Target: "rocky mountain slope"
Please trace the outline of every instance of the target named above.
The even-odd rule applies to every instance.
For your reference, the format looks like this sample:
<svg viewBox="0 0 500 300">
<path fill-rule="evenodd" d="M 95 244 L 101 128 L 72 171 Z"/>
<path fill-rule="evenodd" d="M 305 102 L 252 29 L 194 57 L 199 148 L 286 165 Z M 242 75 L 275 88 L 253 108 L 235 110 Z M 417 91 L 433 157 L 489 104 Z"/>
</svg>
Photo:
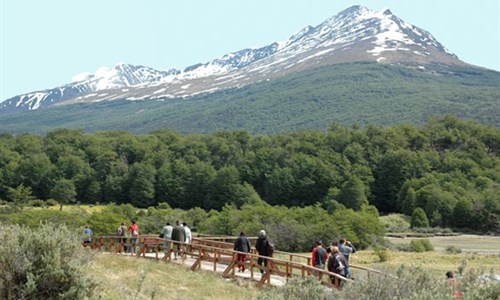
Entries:
<svg viewBox="0 0 500 300">
<path fill-rule="evenodd" d="M 374 62 L 381 64 L 401 65 L 431 73 L 444 66 L 467 66 L 441 44 L 428 32 L 402 20 L 389 11 L 373 11 L 361 6 L 353 6 L 324 21 L 315 27 L 307 26 L 286 40 L 255 49 L 245 49 L 225 55 L 206 63 L 195 64 L 182 70 L 159 71 L 148 67 L 120 64 L 111 69 L 102 68 L 93 74 L 82 74 L 75 76 L 74 81 L 63 86 L 16 96 L 0 103 L 0 114 L 82 103 L 92 103 L 117 100 L 153 100 L 184 99 L 242 87 L 261 82 L 271 81 L 285 76 L 339 63 Z"/>
</svg>

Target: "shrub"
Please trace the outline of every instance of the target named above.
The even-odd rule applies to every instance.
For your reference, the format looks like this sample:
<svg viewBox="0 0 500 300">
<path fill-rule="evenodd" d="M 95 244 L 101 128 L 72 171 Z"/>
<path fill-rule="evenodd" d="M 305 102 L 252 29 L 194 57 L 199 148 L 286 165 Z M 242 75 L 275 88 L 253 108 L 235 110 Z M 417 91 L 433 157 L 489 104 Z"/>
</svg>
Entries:
<svg viewBox="0 0 500 300">
<path fill-rule="evenodd" d="M 422 227 L 429 227 L 429 222 L 427 216 L 425 212 L 422 208 L 418 207 L 413 211 L 411 218 L 411 228 Z"/>
<path fill-rule="evenodd" d="M 37 199 L 33 199 L 35 200 L 30 200 L 27 204 L 28 206 L 37 207 L 42 207 L 46 204 L 45 203 L 43 200 Z"/>
<path fill-rule="evenodd" d="M 403 232 L 407 232 L 410 228 L 410 217 L 406 216 L 402 214 L 388 214 L 390 215 L 380 217 L 381 222 L 382 222 L 385 227 L 387 232 L 396 233 Z"/>
<path fill-rule="evenodd" d="M 83 267 L 89 262 L 92 256 L 92 251 L 85 251 L 81 245 L 80 236 L 69 230 L 63 225 L 56 225 L 45 223 L 34 229 L 14 225 L 0 224 L 3 228 L 0 232 L 0 254 L 0 299 L 83 299 L 92 295 L 96 284 L 82 272 Z"/>
<path fill-rule="evenodd" d="M 370 299 L 446 299 L 450 297 L 445 297 L 448 291 L 442 288 L 442 282 L 436 280 L 425 270 L 417 268 L 408 268 L 402 265 L 397 271 L 397 277 L 387 276 L 372 276 L 364 280 L 359 284 L 357 283 L 351 284 L 342 291 L 339 299 L 366 299 L 366 295 L 370 295 Z M 424 291 L 433 297 L 419 297 Z"/>
<path fill-rule="evenodd" d="M 459 248 L 453 245 L 449 246 L 447 246 L 445 250 L 447 252 L 445 253 L 452 254 L 458 254 L 462 252 L 462 249 Z"/>
<path fill-rule="evenodd" d="M 57 200 L 52 199 L 47 199 L 45 202 L 46 205 L 49 206 L 56 206 L 60 204 L 56 201 Z"/>
<path fill-rule="evenodd" d="M 374 252 L 379 256 L 380 262 L 384 262 L 389 260 L 389 254 L 387 250 L 385 249 L 379 249 Z"/>
<path fill-rule="evenodd" d="M 326 293 L 325 289 L 318 281 L 317 277 L 313 276 L 303 278 L 297 277 L 292 278 L 281 288 L 273 289 L 269 290 L 262 294 L 258 299 L 262 300 L 294 299 L 307 300 L 325 299 Z"/>
<path fill-rule="evenodd" d="M 417 240 L 412 240 L 410 243 L 410 245 L 411 251 L 416 252 L 420 252 L 433 251 L 434 249 L 429 239 L 419 239 Z"/>
<path fill-rule="evenodd" d="M 410 247 L 412 252 L 425 252 L 425 246 L 419 241 L 421 240 L 412 240 L 410 243 Z"/>
<path fill-rule="evenodd" d="M 421 239 L 420 242 L 424 247 L 425 251 L 434 251 L 434 248 L 432 244 L 429 239 Z"/>
<path fill-rule="evenodd" d="M 396 248 L 398 251 L 411 252 L 412 250 L 412 248 L 410 244 L 400 244 L 396 246 Z"/>
</svg>

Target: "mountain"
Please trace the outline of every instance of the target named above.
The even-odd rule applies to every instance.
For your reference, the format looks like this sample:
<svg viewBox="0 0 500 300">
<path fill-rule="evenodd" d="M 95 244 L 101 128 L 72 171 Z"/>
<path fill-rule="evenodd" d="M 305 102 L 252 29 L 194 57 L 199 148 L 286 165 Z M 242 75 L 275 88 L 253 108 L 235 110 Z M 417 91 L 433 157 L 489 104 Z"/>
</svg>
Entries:
<svg viewBox="0 0 500 300">
<path fill-rule="evenodd" d="M 311 128 L 325 125 L 334 120 L 342 120 L 349 123 L 364 123 L 368 120 L 386 122 L 423 121 L 432 113 L 455 113 L 497 125 L 490 114 L 498 113 L 499 73 L 472 66 L 460 60 L 451 53 L 428 32 L 401 20 L 389 10 L 373 11 L 361 6 L 352 6 L 314 27 L 308 25 L 286 40 L 255 49 L 245 49 L 225 55 L 209 62 L 196 64 L 181 70 L 158 71 L 148 67 L 120 64 L 111 69 L 104 68 L 93 74 L 82 74 L 75 77 L 73 82 L 60 87 L 17 96 L 0 103 L 0 124 L 4 130 L 28 130 L 38 122 L 46 122 L 45 126 L 38 126 L 48 131 L 52 126 L 78 126 L 90 130 L 123 129 L 139 132 L 167 126 L 184 132 L 238 128 L 246 128 L 259 132 L 259 125 L 248 124 L 243 116 L 266 125 L 287 129 Z M 395 106 L 419 108 L 430 99 L 436 100 L 417 113 L 410 111 L 394 115 L 387 112 Z M 350 99 L 350 105 L 359 106 L 358 116 L 342 110 L 345 99 Z M 382 106 L 363 114 L 363 109 L 367 109 L 375 103 L 382 105 L 387 97 L 392 106 Z M 306 102 L 312 99 L 323 106 L 317 111 Z M 283 122 L 277 125 L 273 120 L 279 119 L 270 111 L 283 115 Z M 490 107 L 484 113 L 476 114 L 475 109 L 483 109 L 485 105 Z M 376 117 L 364 117 L 374 112 L 378 112 Z M 460 101 L 458 112 L 453 101 Z M 36 121 L 25 121 L 36 116 Z"/>
<path fill-rule="evenodd" d="M 376 12 L 361 6 L 352 6 L 315 27 L 307 26 L 283 42 L 278 42 L 256 49 L 246 49 L 231 53 L 206 63 L 190 66 L 181 71 L 174 69 L 166 71 L 158 71 L 148 67 L 120 64 L 111 69 L 102 69 L 95 73 L 84 76 L 77 76 L 80 80 L 52 89 L 34 92 L 14 97 L 3 102 L 1 108 L 5 110 L 19 109 L 24 110 L 32 110 L 51 105 L 122 99 L 132 100 L 189 97 L 196 94 L 213 92 L 219 90 L 241 86 L 282 76 L 289 73 L 309 69 L 320 65 L 358 61 L 376 61 L 382 63 L 401 63 L 421 67 L 430 63 L 453 64 L 463 64 L 456 56 L 448 52 L 431 34 L 400 19 L 388 10 Z"/>
</svg>

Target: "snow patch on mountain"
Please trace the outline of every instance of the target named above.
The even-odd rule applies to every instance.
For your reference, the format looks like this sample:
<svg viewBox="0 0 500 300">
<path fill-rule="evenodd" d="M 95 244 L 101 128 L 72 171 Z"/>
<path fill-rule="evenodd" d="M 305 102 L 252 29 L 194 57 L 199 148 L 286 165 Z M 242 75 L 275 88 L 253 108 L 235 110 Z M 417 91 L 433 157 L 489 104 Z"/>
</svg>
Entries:
<svg viewBox="0 0 500 300">
<path fill-rule="evenodd" d="M 298 31 L 285 41 L 275 42 L 262 47 L 249 48 L 227 54 L 206 63 L 200 63 L 187 67 L 183 70 L 171 69 L 161 71 L 146 67 L 120 63 L 111 68 L 105 67 L 99 68 L 93 73 L 85 72 L 74 75 L 69 84 L 53 89 L 31 93 L 14 97 L 0 104 L 0 109 L 37 109 L 44 105 L 123 99 L 134 100 L 187 97 L 229 88 L 237 88 L 284 74 L 320 64 L 324 61 L 331 60 L 335 62 L 335 57 L 342 56 L 344 61 L 372 60 L 381 63 L 391 63 L 395 53 L 400 55 L 418 56 L 420 64 L 436 53 L 443 53 L 453 59 L 457 59 L 428 32 L 398 18 L 388 9 L 374 11 L 362 6 L 352 6 L 314 27 L 309 25 Z M 352 59 L 349 53 L 355 53 Z"/>
</svg>

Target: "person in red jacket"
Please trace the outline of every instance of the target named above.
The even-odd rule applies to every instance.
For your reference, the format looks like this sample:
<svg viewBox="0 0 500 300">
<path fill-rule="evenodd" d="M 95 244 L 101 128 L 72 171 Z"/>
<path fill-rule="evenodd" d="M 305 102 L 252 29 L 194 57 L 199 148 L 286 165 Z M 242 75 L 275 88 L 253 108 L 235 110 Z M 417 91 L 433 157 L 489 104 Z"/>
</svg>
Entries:
<svg viewBox="0 0 500 300">
<path fill-rule="evenodd" d="M 131 254 L 133 255 L 137 253 L 137 249 L 136 248 L 139 241 L 139 228 L 135 220 L 132 220 L 132 222 L 128 230 L 130 234 L 131 238 L 130 237 L 131 250 Z"/>
</svg>

